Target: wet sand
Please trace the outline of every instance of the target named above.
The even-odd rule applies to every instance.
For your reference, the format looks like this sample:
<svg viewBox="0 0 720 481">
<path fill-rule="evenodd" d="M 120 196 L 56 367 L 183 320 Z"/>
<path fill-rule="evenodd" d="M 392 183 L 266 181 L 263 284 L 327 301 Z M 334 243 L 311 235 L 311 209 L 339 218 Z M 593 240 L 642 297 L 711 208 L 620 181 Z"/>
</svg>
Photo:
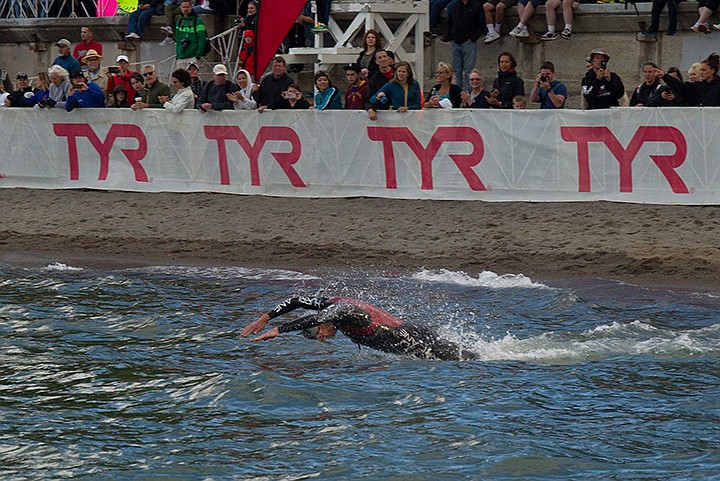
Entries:
<svg viewBox="0 0 720 481">
<path fill-rule="evenodd" d="M 488 269 L 499 274 L 521 273 L 538 280 L 574 277 L 599 277 L 643 284 L 689 286 L 720 290 L 720 206 L 663 206 L 601 202 L 583 203 L 494 203 L 459 201 L 423 201 L 362 198 L 342 199 L 303 199 L 200 193 L 185 194 L 76 190 L 0 189 L 0 197 L 5 213 L 0 234 L 0 260 L 10 261 L 28 255 L 60 261 L 76 258 L 117 259 L 157 263 L 202 263 L 293 268 L 337 266 L 388 269 L 445 268 L 474 274 Z"/>
</svg>

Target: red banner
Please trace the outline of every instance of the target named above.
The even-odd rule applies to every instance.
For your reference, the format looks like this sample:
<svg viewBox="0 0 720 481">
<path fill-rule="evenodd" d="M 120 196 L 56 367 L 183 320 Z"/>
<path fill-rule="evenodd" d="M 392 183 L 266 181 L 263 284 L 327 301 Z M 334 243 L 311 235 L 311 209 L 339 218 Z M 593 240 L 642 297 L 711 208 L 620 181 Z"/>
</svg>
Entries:
<svg viewBox="0 0 720 481">
<path fill-rule="evenodd" d="M 277 51 L 283 40 L 287 35 L 291 27 L 301 12 L 308 0 L 262 0 L 259 7 L 256 46 L 256 77 L 260 78 Z"/>
</svg>

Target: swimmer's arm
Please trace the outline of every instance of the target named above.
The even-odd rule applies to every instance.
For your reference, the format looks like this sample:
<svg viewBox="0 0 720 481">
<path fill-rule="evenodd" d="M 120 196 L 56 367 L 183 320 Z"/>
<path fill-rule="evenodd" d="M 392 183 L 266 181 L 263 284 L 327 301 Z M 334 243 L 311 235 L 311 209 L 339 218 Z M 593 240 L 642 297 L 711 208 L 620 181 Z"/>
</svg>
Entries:
<svg viewBox="0 0 720 481">
<path fill-rule="evenodd" d="M 282 302 L 272 310 L 267 313 L 262 315 L 258 320 L 245 327 L 241 333 L 241 337 L 246 337 L 251 334 L 256 334 L 260 332 L 270 320 L 296 309 L 301 308 L 316 310 L 322 310 L 333 304 L 327 297 L 308 297 L 300 296 L 287 299 Z"/>
<path fill-rule="evenodd" d="M 264 340 L 272 339 L 283 333 L 301 330 L 317 326 L 321 324 L 320 315 L 316 314 L 313 314 L 304 316 L 289 322 L 285 323 L 278 327 L 274 328 L 259 336 L 251 340 L 251 342 L 258 342 Z"/>
</svg>

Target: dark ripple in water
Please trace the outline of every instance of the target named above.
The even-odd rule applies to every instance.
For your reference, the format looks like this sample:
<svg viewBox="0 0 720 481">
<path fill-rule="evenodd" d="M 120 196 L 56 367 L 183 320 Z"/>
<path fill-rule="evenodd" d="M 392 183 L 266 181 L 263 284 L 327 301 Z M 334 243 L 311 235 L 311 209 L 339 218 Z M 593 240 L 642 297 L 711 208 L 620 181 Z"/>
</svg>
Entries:
<svg viewBox="0 0 720 481">
<path fill-rule="evenodd" d="M 471 479 L 595 479 L 600 480 L 713 479 L 720 473 L 718 348 L 720 302 L 710 294 L 642 288 L 597 279 L 554 290 L 516 278 L 470 278 L 459 273 L 427 272 L 411 275 L 358 272 L 309 274 L 230 268 L 146 268 L 73 270 L 57 265 L 47 270 L 1 266 L 0 299 L 0 473 L 4 479 L 210 479 L 383 479 L 406 480 Z M 447 337 L 463 339 L 485 359 L 477 362 L 425 362 L 359 349 L 343 337 L 321 344 L 291 334 L 259 346 L 237 338 L 239 328 L 289 294 L 324 290 L 368 299 L 408 319 L 435 324 Z"/>
</svg>

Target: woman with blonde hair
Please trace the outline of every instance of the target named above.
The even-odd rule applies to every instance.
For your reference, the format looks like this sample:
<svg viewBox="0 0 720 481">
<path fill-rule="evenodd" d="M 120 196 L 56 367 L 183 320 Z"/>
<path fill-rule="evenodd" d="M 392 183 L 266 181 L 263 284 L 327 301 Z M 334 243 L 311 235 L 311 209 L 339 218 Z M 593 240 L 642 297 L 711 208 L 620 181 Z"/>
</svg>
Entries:
<svg viewBox="0 0 720 481">
<path fill-rule="evenodd" d="M 422 109 L 422 98 L 419 83 L 415 81 L 411 65 L 406 61 L 401 61 L 396 64 L 395 74 L 393 79 L 382 87 L 377 93 L 373 95 L 370 101 L 373 104 L 390 104 L 393 110 L 400 112 L 411 110 L 418 110 Z"/>
<path fill-rule="evenodd" d="M 688 71 L 689 78 L 688 82 L 695 82 L 700 81 L 700 76 L 699 76 L 701 63 L 697 62 L 691 65 Z"/>
<path fill-rule="evenodd" d="M 425 108 L 442 108 L 446 109 L 453 108 L 460 108 L 462 101 L 461 95 L 462 91 L 461 87 L 454 83 L 454 78 L 452 66 L 446 62 L 439 62 L 435 74 L 436 78 L 439 83 L 433 86 L 428 96 L 428 99 L 425 104 Z"/>
</svg>

